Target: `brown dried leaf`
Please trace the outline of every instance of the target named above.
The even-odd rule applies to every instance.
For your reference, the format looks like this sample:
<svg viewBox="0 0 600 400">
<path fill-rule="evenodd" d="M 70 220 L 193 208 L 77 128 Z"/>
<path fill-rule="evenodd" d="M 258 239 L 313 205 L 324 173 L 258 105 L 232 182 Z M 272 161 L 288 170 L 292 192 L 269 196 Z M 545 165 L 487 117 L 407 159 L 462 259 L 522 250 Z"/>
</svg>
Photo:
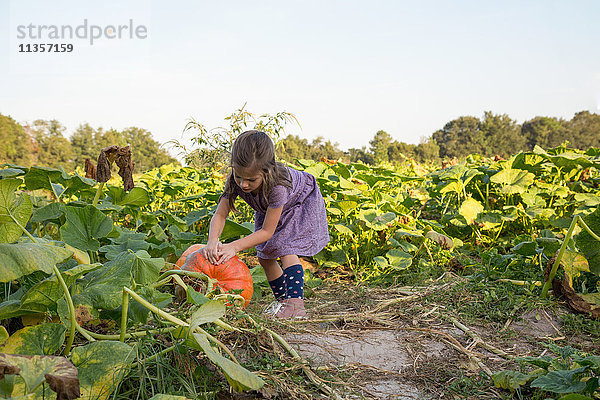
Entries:
<svg viewBox="0 0 600 400">
<path fill-rule="evenodd" d="M 89 158 L 86 158 L 85 163 L 85 170 L 86 178 L 96 179 L 96 167 L 93 163 Z"/>
<path fill-rule="evenodd" d="M 600 307 L 592 304 L 587 301 L 577 293 L 575 291 L 570 284 L 568 276 L 565 274 L 562 280 L 554 279 L 552 283 L 553 290 L 556 297 L 563 297 L 567 303 L 574 311 L 588 315 L 593 318 L 600 319 Z"/>
<path fill-rule="evenodd" d="M 49 385 L 51 389 L 57 393 L 57 400 L 70 400 L 80 397 L 80 387 L 77 368 L 66 358 L 57 356 L 25 355 L 17 355 L 0 353 L 0 370 L 3 370 L 2 378 L 4 374 L 19 374 L 25 382 L 26 387 L 32 388 L 42 381 L 41 376 L 43 373 L 44 378 Z M 11 367 L 8 371 L 5 367 Z"/>
<path fill-rule="evenodd" d="M 115 145 L 102 148 L 98 160 L 97 171 L 96 173 L 98 182 L 107 182 L 111 177 L 111 166 L 114 161 L 119 168 L 119 174 L 123 180 L 124 189 L 128 191 L 134 188 L 133 177 L 134 164 L 131 158 L 131 150 L 129 146 L 122 147 Z"/>
<path fill-rule="evenodd" d="M 426 237 L 432 240 L 437 243 L 444 249 L 451 249 L 454 247 L 454 243 L 452 239 L 447 236 L 444 235 L 439 233 L 432 230 L 432 231 L 427 232 L 425 236 Z"/>
<path fill-rule="evenodd" d="M 7 360 L 0 358 L 0 380 L 4 379 L 5 374 L 6 375 L 14 375 L 19 374 L 20 370 L 18 366 L 10 364 Z"/>
<path fill-rule="evenodd" d="M 118 148 L 116 159 L 115 162 L 119 168 L 119 174 L 123 180 L 124 190 L 128 191 L 134 188 L 133 176 L 134 164 L 131 158 L 131 151 L 129 146 Z"/>
</svg>

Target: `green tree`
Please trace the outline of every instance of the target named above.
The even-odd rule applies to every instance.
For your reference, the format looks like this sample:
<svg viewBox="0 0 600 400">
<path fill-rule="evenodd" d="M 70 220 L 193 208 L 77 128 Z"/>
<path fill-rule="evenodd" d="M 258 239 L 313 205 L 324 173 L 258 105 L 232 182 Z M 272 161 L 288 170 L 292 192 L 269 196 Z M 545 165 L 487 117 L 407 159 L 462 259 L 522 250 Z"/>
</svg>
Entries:
<svg viewBox="0 0 600 400">
<path fill-rule="evenodd" d="M 31 138 L 22 126 L 9 116 L 0 115 L 0 164 L 5 163 L 9 163 L 26 166 L 30 166 L 31 162 L 32 142 Z"/>
<path fill-rule="evenodd" d="M 161 148 L 160 144 L 153 139 L 151 133 L 144 129 L 135 127 L 131 127 L 120 132 L 121 146 L 130 144 L 132 152 L 132 157 L 135 163 L 135 171 L 142 172 L 152 168 L 171 163 L 177 163 L 177 160 L 170 156 L 165 150 Z"/>
<path fill-rule="evenodd" d="M 485 149 L 480 154 L 491 156 L 494 155 L 499 155 L 503 157 L 507 157 L 518 152 L 526 149 L 527 145 L 527 138 L 522 134 L 520 125 L 506 114 L 496 115 L 489 111 L 485 111 L 483 119 L 480 124 L 480 130 L 485 137 L 484 144 Z"/>
<path fill-rule="evenodd" d="M 64 133 L 66 129 L 58 120 L 37 120 L 32 123 L 31 130 L 34 138 L 37 143 L 36 159 L 35 164 L 56 168 L 61 166 L 66 170 L 72 170 L 74 167 L 71 147 L 69 141 L 65 138 Z"/>
<path fill-rule="evenodd" d="M 588 111 L 582 111 L 575 114 L 573 118 L 566 124 L 567 126 L 569 139 L 573 147 L 585 150 L 591 147 L 600 147 L 600 114 L 591 113 Z"/>
<path fill-rule="evenodd" d="M 560 145 L 566 140 L 572 140 L 571 136 L 566 125 L 566 121 L 552 117 L 542 117 L 538 116 L 523 123 L 521 128 L 522 134 L 525 137 L 527 148 L 531 150 L 537 145 L 545 149 L 552 148 Z"/>
<path fill-rule="evenodd" d="M 439 154 L 441 158 L 448 158 L 459 157 L 473 153 L 486 154 L 485 136 L 480 127 L 480 119 L 470 116 L 462 116 L 449 122 L 440 130 L 433 133 L 432 137 L 440 147 Z"/>
<path fill-rule="evenodd" d="M 376 163 L 386 162 L 390 161 L 388 151 L 393 139 L 388 133 L 380 129 L 375 135 L 373 139 L 369 142 L 370 146 L 370 150 Z"/>
<path fill-rule="evenodd" d="M 364 146 L 360 149 L 355 148 L 351 148 L 347 151 L 351 162 L 362 162 L 370 165 L 374 164 L 374 159 L 372 154 L 366 148 L 366 146 Z"/>
<path fill-rule="evenodd" d="M 439 161 L 440 157 L 439 156 L 440 148 L 437 143 L 433 138 L 425 138 L 427 139 L 422 139 L 420 143 L 416 146 L 415 151 L 415 159 L 419 162 L 423 163 L 428 162 L 434 162 Z"/>
<path fill-rule="evenodd" d="M 86 159 L 87 157 L 95 162 L 99 154 L 95 144 L 94 135 L 95 133 L 93 128 L 87 123 L 80 125 L 71 136 L 70 141 L 72 150 L 73 158 L 75 165 L 83 167 Z"/>
</svg>

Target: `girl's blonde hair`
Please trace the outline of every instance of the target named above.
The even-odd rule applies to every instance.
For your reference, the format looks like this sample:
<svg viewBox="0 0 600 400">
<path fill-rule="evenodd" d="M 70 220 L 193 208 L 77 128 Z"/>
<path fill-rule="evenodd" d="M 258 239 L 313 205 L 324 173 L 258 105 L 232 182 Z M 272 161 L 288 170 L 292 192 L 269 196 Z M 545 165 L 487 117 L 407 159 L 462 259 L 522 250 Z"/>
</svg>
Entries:
<svg viewBox="0 0 600 400">
<path fill-rule="evenodd" d="M 250 130 L 244 132 L 237 137 L 234 142 L 231 151 L 231 158 L 230 165 L 232 169 L 227 179 L 224 194 L 228 195 L 230 209 L 237 212 L 234 204 L 235 182 L 233 168 L 243 168 L 252 169 L 263 174 L 263 182 L 261 188 L 261 194 L 268 200 L 268 195 L 276 185 L 283 185 L 292 188 L 291 177 L 288 168 L 280 162 L 275 161 L 275 150 L 273 142 L 266 133 L 256 130 Z"/>
</svg>

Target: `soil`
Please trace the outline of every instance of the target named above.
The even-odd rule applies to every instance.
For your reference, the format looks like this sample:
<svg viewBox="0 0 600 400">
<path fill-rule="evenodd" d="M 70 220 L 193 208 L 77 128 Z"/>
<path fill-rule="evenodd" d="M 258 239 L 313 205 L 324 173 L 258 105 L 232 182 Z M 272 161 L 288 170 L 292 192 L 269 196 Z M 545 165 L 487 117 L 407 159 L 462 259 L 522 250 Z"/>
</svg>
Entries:
<svg viewBox="0 0 600 400">
<path fill-rule="evenodd" d="M 501 389 L 496 389 L 488 375 L 505 369 L 518 369 L 508 357 L 539 356 L 548 351 L 542 344 L 550 342 L 565 345 L 573 340 L 592 348 L 597 342 L 591 344 L 589 339 L 567 337 L 561 331 L 561 312 L 548 309 L 536 309 L 514 315 L 501 324 L 479 320 L 461 321 L 441 299 L 445 296 L 435 296 L 438 291 L 449 292 L 455 283 L 465 279 L 449 273 L 446 278 L 423 287 L 392 287 L 384 289 L 369 288 L 353 283 L 324 283 L 313 289 L 308 289 L 305 302 L 310 319 L 286 322 L 273 322 L 272 328 L 283 335 L 286 340 L 321 377 L 326 377 L 342 399 L 509 399 L 510 393 Z M 256 314 L 272 300 L 266 296 L 262 301 L 252 303 L 249 310 L 252 314 Z M 506 353 L 508 358 L 494 354 L 493 349 Z M 458 328 L 456 322 L 460 323 L 468 332 Z M 313 398 L 332 398 L 315 394 Z"/>
</svg>

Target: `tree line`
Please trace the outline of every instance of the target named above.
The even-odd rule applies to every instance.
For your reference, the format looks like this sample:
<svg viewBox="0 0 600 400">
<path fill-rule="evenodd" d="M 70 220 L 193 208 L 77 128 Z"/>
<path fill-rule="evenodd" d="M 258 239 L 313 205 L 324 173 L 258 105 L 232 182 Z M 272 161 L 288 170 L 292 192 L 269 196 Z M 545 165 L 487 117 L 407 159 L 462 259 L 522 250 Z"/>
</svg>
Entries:
<svg viewBox="0 0 600 400">
<path fill-rule="evenodd" d="M 395 140 L 391 135 L 382 130 L 376 132 L 368 147 L 364 145 L 361 149 L 352 148 L 347 151 L 341 150 L 337 144 L 320 137 L 310 142 L 297 136 L 289 135 L 283 139 L 278 151 L 280 158 L 290 161 L 299 158 L 319 160 L 323 158 L 332 159 L 340 159 L 352 162 L 361 161 L 368 164 L 375 164 L 383 162 L 397 163 L 412 159 L 421 162 L 427 162 L 464 157 L 470 154 L 507 157 L 520 151 L 530 151 L 536 146 L 546 149 L 558 146 L 566 142 L 571 148 L 586 149 L 593 147 L 600 147 L 600 114 L 583 111 L 576 113 L 570 121 L 560 118 L 539 116 L 520 124 L 505 114 L 495 114 L 491 112 L 485 112 L 482 118 L 470 116 L 462 116 L 445 124 L 443 128 L 436 131 L 429 137 L 422 139 L 419 144 L 409 144 Z"/>
<path fill-rule="evenodd" d="M 461 158 L 471 154 L 507 157 L 518 152 L 532 150 L 536 145 L 545 149 L 555 147 L 567 142 L 570 147 L 584 149 L 600 146 L 600 115 L 586 111 L 577 112 L 570 120 L 559 118 L 538 116 L 520 124 L 505 114 L 495 114 L 488 111 L 480 118 L 472 116 L 461 116 L 447 123 L 429 137 L 423 138 L 419 144 L 410 144 L 396 140 L 383 129 L 375 133 L 369 145 L 344 151 L 335 143 L 322 137 L 310 141 L 293 134 L 281 139 L 277 146 L 278 158 L 292 162 L 296 159 L 327 159 L 354 162 L 360 161 L 367 164 L 390 163 L 400 163 L 411 159 L 421 162 L 434 162 L 447 159 Z M 111 145 L 131 145 L 136 173 L 177 161 L 154 140 L 150 132 L 141 128 L 133 127 L 120 131 L 113 129 L 94 128 L 87 124 L 81 124 L 68 139 L 64 135 L 66 128 L 56 120 L 37 120 L 30 124 L 21 125 L 8 116 L 0 115 L 0 164 L 7 163 L 29 166 L 38 165 L 53 167 L 61 166 L 69 171 L 78 166 L 83 167 L 86 158 L 96 160 L 101 149 Z"/>
<path fill-rule="evenodd" d="M 58 120 L 37 120 L 30 124 L 21 125 L 9 116 L 0 115 L 0 165 L 5 163 L 26 166 L 36 165 L 56 168 L 61 166 L 67 171 L 73 171 L 77 166 L 84 167 L 86 157 L 95 163 L 102 148 L 114 145 L 124 146 L 128 144 L 131 146 L 136 172 L 140 172 L 169 163 L 178 162 L 153 139 L 150 132 L 142 128 L 132 127 L 119 131 L 113 129 L 93 128 L 87 123 L 79 125 L 68 140 L 65 136 L 66 129 Z"/>
</svg>

